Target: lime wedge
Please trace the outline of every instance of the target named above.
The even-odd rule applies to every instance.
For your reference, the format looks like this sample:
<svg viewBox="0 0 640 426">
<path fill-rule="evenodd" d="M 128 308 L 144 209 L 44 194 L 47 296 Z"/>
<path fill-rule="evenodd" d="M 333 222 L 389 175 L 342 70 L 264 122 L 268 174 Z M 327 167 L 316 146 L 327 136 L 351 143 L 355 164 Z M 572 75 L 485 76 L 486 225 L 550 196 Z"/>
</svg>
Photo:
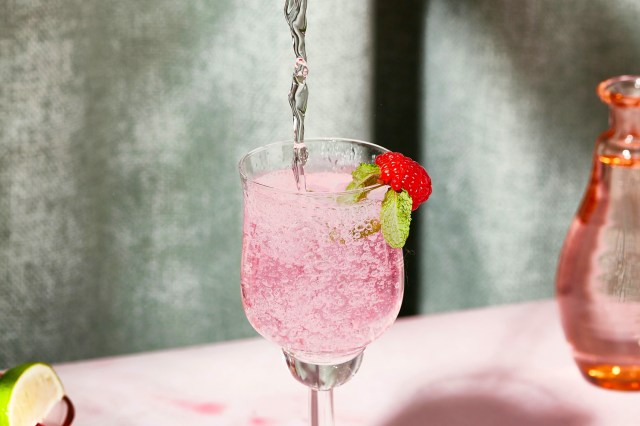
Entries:
<svg viewBox="0 0 640 426">
<path fill-rule="evenodd" d="M 42 421 L 55 404 L 63 398 L 65 394 L 62 384 L 52 367 L 43 363 L 26 363 L 13 368 L 5 372 L 0 379 L 0 426 L 33 426 Z"/>
</svg>

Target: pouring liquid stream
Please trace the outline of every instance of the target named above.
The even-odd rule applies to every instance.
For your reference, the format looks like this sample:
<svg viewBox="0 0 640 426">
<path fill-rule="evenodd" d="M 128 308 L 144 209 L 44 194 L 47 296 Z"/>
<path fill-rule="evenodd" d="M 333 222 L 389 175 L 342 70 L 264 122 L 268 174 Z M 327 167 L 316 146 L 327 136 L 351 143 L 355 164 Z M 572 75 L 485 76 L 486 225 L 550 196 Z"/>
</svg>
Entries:
<svg viewBox="0 0 640 426">
<path fill-rule="evenodd" d="M 285 0 L 284 14 L 290 28 L 292 37 L 294 53 L 296 57 L 290 92 L 288 97 L 292 112 L 294 137 L 292 168 L 298 190 L 302 192 L 306 191 L 306 185 L 304 171 L 304 166 L 308 158 L 308 152 L 304 142 L 304 119 L 307 107 L 308 91 L 306 80 L 308 73 L 307 59 L 305 47 L 306 17 L 307 0 Z"/>
</svg>

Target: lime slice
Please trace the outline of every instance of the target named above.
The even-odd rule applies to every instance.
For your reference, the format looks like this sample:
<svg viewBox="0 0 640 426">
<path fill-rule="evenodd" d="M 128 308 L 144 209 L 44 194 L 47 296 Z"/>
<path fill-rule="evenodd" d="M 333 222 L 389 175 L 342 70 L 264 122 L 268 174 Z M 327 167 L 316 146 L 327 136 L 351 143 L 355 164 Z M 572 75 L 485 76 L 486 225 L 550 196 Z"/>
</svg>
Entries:
<svg viewBox="0 0 640 426">
<path fill-rule="evenodd" d="M 57 402 L 61 400 L 65 394 L 61 381 L 49 365 L 42 363 L 26 363 L 13 368 L 5 372 L 0 379 L 0 426 L 34 426 L 44 418 Z"/>
</svg>

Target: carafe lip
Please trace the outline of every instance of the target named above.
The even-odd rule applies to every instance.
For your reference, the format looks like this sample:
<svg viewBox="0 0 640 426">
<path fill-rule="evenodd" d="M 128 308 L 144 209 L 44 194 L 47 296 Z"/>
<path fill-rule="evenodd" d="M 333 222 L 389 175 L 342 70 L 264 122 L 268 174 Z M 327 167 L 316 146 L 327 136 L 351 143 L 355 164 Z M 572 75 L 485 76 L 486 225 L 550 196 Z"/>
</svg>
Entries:
<svg viewBox="0 0 640 426">
<path fill-rule="evenodd" d="M 622 75 L 605 80 L 598 85 L 597 92 L 602 101 L 611 106 L 626 107 L 640 107 L 640 75 Z"/>
</svg>

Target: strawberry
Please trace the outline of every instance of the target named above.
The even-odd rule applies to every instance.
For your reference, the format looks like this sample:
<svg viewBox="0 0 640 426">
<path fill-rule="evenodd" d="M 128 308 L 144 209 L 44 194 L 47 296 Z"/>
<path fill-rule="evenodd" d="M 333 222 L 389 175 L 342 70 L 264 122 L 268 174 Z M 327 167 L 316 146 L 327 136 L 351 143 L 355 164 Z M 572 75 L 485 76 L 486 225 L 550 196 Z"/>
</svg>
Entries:
<svg viewBox="0 0 640 426">
<path fill-rule="evenodd" d="M 399 192 L 403 189 L 407 191 L 412 200 L 412 210 L 416 210 L 419 205 L 428 199 L 431 194 L 432 190 L 431 180 L 425 169 L 412 159 L 396 152 L 388 152 L 377 157 L 374 163 L 380 167 L 380 180 L 385 184 L 389 184 L 394 191 Z"/>
</svg>

